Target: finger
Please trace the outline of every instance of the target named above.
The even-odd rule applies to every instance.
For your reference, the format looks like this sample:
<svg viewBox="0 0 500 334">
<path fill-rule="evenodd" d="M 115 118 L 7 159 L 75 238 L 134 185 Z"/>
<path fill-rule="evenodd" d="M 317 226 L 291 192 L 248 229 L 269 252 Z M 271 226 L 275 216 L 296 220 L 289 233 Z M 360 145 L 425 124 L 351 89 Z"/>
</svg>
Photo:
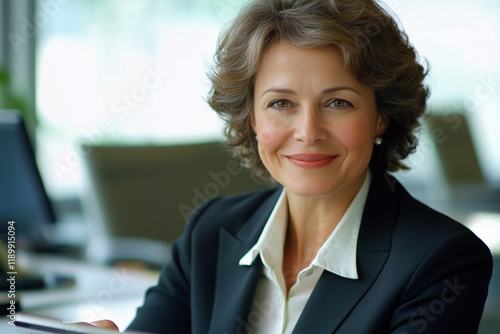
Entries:
<svg viewBox="0 0 500 334">
<path fill-rule="evenodd" d="M 119 331 L 119 329 L 117 325 L 113 322 L 109 320 L 98 320 L 100 321 L 96 321 L 89 323 L 92 325 L 96 327 L 109 329 L 117 331 Z"/>
</svg>

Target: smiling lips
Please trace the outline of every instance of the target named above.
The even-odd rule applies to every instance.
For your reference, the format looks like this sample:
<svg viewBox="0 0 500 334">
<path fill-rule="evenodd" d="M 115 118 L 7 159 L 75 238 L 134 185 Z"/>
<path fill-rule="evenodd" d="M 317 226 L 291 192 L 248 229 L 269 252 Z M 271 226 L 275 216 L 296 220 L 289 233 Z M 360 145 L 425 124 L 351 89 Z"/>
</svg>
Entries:
<svg viewBox="0 0 500 334">
<path fill-rule="evenodd" d="M 331 163 L 338 155 L 314 154 L 297 154 L 295 155 L 287 155 L 286 158 L 295 165 L 301 168 L 306 169 L 317 169 L 325 166 Z"/>
</svg>

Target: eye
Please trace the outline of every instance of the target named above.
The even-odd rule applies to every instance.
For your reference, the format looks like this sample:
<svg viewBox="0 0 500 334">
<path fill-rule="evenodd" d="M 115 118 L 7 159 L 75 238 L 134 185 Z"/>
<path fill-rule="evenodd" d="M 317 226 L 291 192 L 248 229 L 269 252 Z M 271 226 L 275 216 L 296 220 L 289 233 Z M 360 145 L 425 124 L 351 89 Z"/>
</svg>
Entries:
<svg viewBox="0 0 500 334">
<path fill-rule="evenodd" d="M 342 109 L 354 106 L 349 102 L 345 100 L 341 99 L 335 99 L 331 101 L 330 100 L 329 106 L 330 106 L 337 109 Z"/>
<path fill-rule="evenodd" d="M 280 99 L 281 100 L 276 100 L 271 102 L 269 105 L 271 107 L 278 109 L 285 109 L 291 107 L 291 103 L 289 101 Z"/>
</svg>

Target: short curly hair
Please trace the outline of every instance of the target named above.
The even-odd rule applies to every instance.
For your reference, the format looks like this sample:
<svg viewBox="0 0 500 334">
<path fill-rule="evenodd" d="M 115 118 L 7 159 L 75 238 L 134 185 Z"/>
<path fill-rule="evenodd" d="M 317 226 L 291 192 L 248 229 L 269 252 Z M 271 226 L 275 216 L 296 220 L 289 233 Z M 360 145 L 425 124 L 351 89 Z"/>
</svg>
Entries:
<svg viewBox="0 0 500 334">
<path fill-rule="evenodd" d="M 425 113 L 429 91 L 423 82 L 428 71 L 419 63 L 418 55 L 405 34 L 391 15 L 373 0 L 254 0 L 245 5 L 235 19 L 220 35 L 213 64 L 207 73 L 212 85 L 207 101 L 225 123 L 225 135 L 234 155 L 241 157 L 247 167 L 251 167 L 258 176 L 264 177 L 269 175 L 259 156 L 255 134 L 251 126 L 251 114 L 253 110 L 253 94 L 255 78 L 264 51 L 278 41 L 285 41 L 296 46 L 306 48 L 317 48 L 335 44 L 341 50 L 346 68 L 361 82 L 374 90 L 378 112 L 389 116 L 389 125 L 383 136 L 383 145 L 375 146 L 370 162 L 370 169 L 380 172 L 408 169 L 402 160 L 415 151 L 418 142 L 416 131 L 420 126 L 420 119 Z"/>
</svg>

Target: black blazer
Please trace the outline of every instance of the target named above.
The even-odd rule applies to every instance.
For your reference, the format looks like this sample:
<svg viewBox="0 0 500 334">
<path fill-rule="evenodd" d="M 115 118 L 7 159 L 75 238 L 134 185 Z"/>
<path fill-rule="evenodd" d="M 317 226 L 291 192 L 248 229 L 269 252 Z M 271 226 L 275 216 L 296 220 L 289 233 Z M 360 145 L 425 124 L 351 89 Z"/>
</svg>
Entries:
<svg viewBox="0 0 500 334">
<path fill-rule="evenodd" d="M 346 279 L 326 271 L 321 276 L 296 325 L 294 333 L 340 333 L 345 334 L 382 333 L 462 333 L 476 333 L 482 313 L 492 270 L 491 252 L 473 233 L 462 225 L 418 202 L 390 175 L 374 175 L 362 218 L 357 249 L 358 280 Z M 238 266 L 239 259 L 256 243 L 282 189 L 273 189 L 211 200 L 195 210 L 189 219 L 184 234 L 173 244 L 172 259 L 162 270 L 158 284 L 147 292 L 144 304 L 139 310 L 129 329 L 160 333 L 196 333 L 203 334 L 252 333 L 261 318 L 266 316 L 266 306 L 249 314 L 262 264 L 258 257 L 252 266 Z"/>
</svg>

